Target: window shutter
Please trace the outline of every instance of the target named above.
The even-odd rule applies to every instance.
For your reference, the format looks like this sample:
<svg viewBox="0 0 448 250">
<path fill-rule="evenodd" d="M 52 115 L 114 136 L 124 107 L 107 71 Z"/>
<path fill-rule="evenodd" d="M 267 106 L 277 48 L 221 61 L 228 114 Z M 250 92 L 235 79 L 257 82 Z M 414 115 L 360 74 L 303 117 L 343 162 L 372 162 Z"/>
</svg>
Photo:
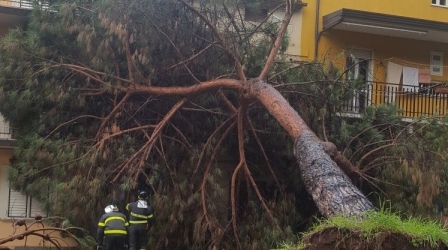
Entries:
<svg viewBox="0 0 448 250">
<path fill-rule="evenodd" d="M 10 187 L 9 196 L 8 213 L 8 217 L 26 217 L 27 213 L 27 199 L 28 197 L 24 195 L 17 191 L 13 190 Z"/>
<path fill-rule="evenodd" d="M 436 52 L 432 51 L 431 53 L 430 62 L 430 69 L 431 75 L 439 76 L 443 76 L 443 53 L 441 52 Z"/>
<path fill-rule="evenodd" d="M 47 213 L 42 209 L 42 206 L 40 202 L 36 199 L 31 197 L 30 206 L 30 212 L 29 217 L 33 218 L 34 217 L 37 215 L 39 215 L 43 217 L 47 217 Z"/>
</svg>

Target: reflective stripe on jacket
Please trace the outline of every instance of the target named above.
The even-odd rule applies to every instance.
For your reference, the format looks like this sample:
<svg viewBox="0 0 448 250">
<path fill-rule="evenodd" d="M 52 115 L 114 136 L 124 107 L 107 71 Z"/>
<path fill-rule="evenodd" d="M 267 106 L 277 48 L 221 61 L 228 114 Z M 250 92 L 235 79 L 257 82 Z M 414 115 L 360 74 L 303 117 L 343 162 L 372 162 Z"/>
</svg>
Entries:
<svg viewBox="0 0 448 250">
<path fill-rule="evenodd" d="M 149 219 L 153 217 L 152 210 L 149 204 L 144 200 L 138 200 L 138 201 L 127 204 L 126 208 L 129 212 L 129 223 L 132 224 L 147 224 Z"/>
<path fill-rule="evenodd" d="M 104 233 L 104 235 L 126 235 L 127 233 L 127 227 L 129 224 L 126 219 L 125 215 L 119 212 L 111 212 L 103 215 L 100 219 L 98 223 L 98 229 L 99 233 Z"/>
</svg>

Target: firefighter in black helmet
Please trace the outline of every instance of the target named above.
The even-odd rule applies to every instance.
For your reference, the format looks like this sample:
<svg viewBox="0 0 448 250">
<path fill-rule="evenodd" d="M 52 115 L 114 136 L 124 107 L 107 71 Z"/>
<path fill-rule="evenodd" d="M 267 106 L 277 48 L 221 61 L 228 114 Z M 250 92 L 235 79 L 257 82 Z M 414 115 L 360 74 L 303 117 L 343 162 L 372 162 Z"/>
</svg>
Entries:
<svg viewBox="0 0 448 250">
<path fill-rule="evenodd" d="M 97 242 L 98 248 L 105 250 L 123 250 L 127 244 L 127 231 L 128 223 L 126 217 L 123 213 L 120 213 L 118 207 L 114 205 L 108 205 L 105 209 L 105 214 L 103 214 L 98 223 Z"/>
<path fill-rule="evenodd" d="M 128 211 L 129 221 L 129 250 L 142 250 L 146 249 L 148 239 L 149 219 L 153 217 L 153 215 L 151 207 L 147 200 L 148 196 L 147 192 L 141 191 L 138 196 L 138 200 L 134 202 L 127 204 L 126 209 Z"/>
</svg>

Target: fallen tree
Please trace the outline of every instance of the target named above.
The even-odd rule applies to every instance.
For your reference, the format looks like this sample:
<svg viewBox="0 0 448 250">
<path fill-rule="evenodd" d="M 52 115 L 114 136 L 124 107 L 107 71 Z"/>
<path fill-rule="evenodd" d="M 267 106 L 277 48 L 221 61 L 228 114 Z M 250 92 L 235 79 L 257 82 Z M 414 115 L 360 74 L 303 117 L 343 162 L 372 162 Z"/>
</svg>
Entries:
<svg viewBox="0 0 448 250">
<path fill-rule="evenodd" d="M 111 191 L 112 197 L 121 200 L 125 198 L 121 190 L 136 188 L 141 177 L 152 186 L 151 177 L 158 174 L 157 165 L 164 161 L 169 162 L 165 150 L 174 142 L 182 148 L 189 148 L 193 145 L 203 145 L 202 151 L 197 153 L 195 174 L 201 169 L 201 185 L 189 187 L 200 194 L 200 201 L 193 199 L 181 202 L 180 208 L 197 201 L 201 205 L 200 226 L 195 229 L 201 239 L 208 232 L 211 236 L 210 246 L 219 246 L 227 227 L 210 217 L 211 209 L 207 200 L 212 168 L 225 138 L 235 136 L 237 163 L 231 172 L 230 180 L 231 225 L 237 248 L 242 248 L 239 242 L 237 196 L 242 179 L 255 194 L 272 225 L 278 226 L 269 206 L 258 189 L 247 160 L 245 141 L 248 133 L 253 135 L 271 173 L 271 179 L 276 179 L 249 114 L 253 102 L 261 104 L 286 132 L 294 143 L 294 152 L 307 190 L 322 214 L 327 217 L 336 215 L 359 216 L 373 208 L 371 203 L 352 183 L 344 172 L 350 173 L 356 170 L 331 142 L 323 141 L 316 136 L 297 112 L 271 83 L 269 76 L 272 71 L 292 15 L 292 1 L 288 0 L 278 7 L 284 9 L 285 15 L 280 26 L 266 26 L 270 48 L 261 65 L 246 68 L 248 52 L 254 53 L 252 46 L 257 40 L 251 37 L 262 25 L 250 30 L 237 16 L 241 14 L 238 3 L 226 0 L 220 5 L 203 1 L 116 1 L 68 1 L 44 11 L 36 11 L 27 32 L 17 30 L 4 40 L 2 47 L 4 69 L 0 81 L 3 106 L 0 110 L 19 132 L 19 148 L 12 171 L 12 178 L 17 187 L 27 191 L 40 188 L 56 180 L 58 192 L 72 194 L 51 201 L 58 213 L 69 211 L 66 207 L 76 207 L 71 216 L 86 216 L 85 211 L 99 211 L 104 205 L 103 195 Z M 215 94 L 227 109 L 219 109 L 225 118 L 216 123 L 215 131 L 202 139 L 200 134 L 189 135 L 188 125 L 181 127 L 174 120 L 187 119 L 179 113 L 200 110 L 212 115 L 214 111 L 195 105 L 193 100 Z M 171 177 L 179 170 L 174 171 L 166 164 Z M 174 188 L 181 193 L 186 186 Z M 156 194 L 160 189 L 153 184 L 153 190 Z M 175 179 L 166 178 L 175 186 Z M 93 212 L 88 219 L 96 217 Z"/>
</svg>

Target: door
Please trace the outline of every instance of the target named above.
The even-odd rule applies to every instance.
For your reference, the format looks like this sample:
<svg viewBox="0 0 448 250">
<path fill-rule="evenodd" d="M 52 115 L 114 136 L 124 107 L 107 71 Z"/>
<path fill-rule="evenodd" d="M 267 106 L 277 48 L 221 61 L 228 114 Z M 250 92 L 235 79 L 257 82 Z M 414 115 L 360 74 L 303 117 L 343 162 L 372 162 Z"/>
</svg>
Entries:
<svg viewBox="0 0 448 250">
<path fill-rule="evenodd" d="M 364 111 L 366 107 L 371 104 L 372 76 L 372 55 L 371 51 L 367 50 L 353 50 L 348 53 L 346 61 L 347 73 L 347 80 L 353 83 L 356 83 L 356 87 L 353 92 L 353 96 L 350 107 L 350 111 L 356 112 L 356 113 Z"/>
</svg>

